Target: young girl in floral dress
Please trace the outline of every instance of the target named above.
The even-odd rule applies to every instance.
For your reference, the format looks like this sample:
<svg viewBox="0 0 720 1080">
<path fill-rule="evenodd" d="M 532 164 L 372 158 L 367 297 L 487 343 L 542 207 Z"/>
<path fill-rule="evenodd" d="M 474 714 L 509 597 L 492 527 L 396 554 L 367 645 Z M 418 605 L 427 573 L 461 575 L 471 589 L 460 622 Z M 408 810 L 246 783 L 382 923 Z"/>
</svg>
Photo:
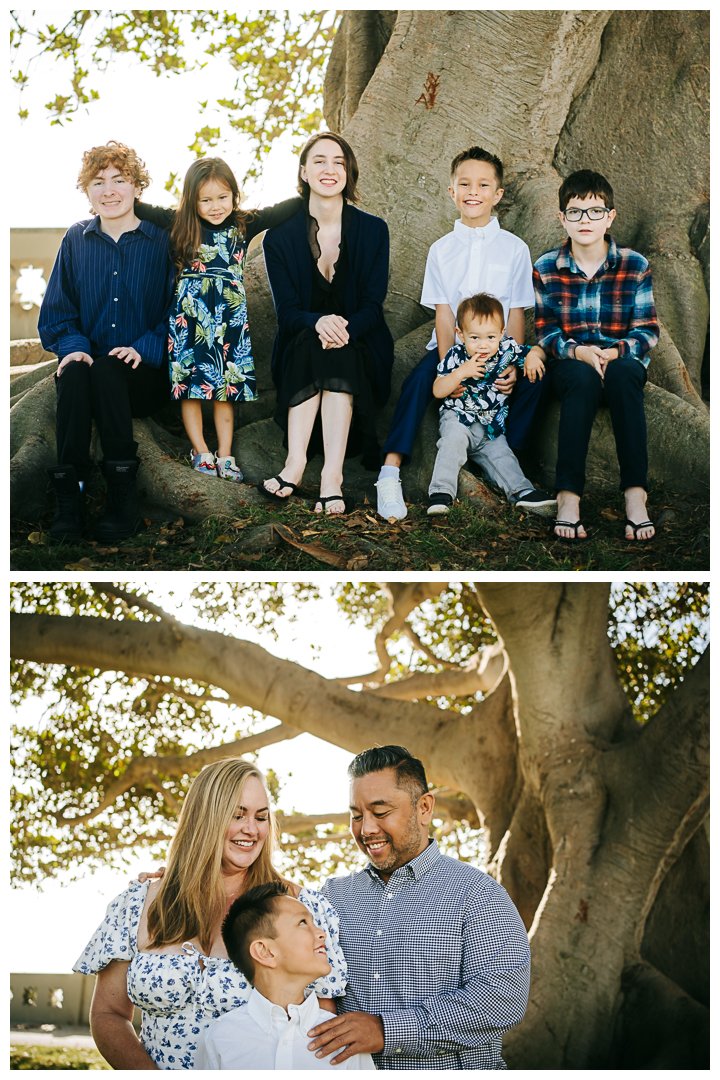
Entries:
<svg viewBox="0 0 720 1080">
<path fill-rule="evenodd" d="M 205 158 L 195 161 L 186 174 L 178 211 L 136 203 L 136 216 L 172 230 L 171 247 L 178 274 L 174 305 L 170 318 L 169 339 L 171 391 L 173 399 L 181 401 L 183 423 L 192 445 L 192 468 L 205 474 L 239 482 L 244 477 L 232 454 L 235 402 L 257 399 L 243 276 L 247 247 L 254 236 L 292 217 L 303 205 L 298 197 L 263 210 L 241 211 L 239 189 L 232 171 L 221 158 Z M 204 439 L 201 400 L 212 400 L 218 447 L 217 455 L 210 451 Z"/>
</svg>

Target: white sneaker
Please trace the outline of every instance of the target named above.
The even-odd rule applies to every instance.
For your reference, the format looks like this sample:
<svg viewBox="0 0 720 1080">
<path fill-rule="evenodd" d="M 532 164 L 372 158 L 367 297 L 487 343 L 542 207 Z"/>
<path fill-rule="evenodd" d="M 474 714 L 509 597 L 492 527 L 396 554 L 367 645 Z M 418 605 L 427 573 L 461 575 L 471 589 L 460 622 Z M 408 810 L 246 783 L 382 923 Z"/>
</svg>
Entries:
<svg viewBox="0 0 720 1080">
<path fill-rule="evenodd" d="M 377 492 L 377 513 L 386 520 L 392 517 L 400 519 L 407 517 L 407 509 L 403 499 L 401 481 L 392 477 L 386 477 L 377 481 L 375 485 Z"/>
</svg>

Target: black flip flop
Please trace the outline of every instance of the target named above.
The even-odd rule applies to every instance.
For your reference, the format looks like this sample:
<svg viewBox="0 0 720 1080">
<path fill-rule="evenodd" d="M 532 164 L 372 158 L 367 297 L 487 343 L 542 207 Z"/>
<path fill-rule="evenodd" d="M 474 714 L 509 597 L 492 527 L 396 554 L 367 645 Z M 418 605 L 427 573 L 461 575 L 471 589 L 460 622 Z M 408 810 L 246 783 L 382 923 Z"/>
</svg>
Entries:
<svg viewBox="0 0 720 1080">
<path fill-rule="evenodd" d="M 340 494 L 340 495 L 325 497 L 318 497 L 317 501 L 322 505 L 323 510 L 322 512 L 328 516 L 342 516 L 351 512 L 354 506 L 354 501 L 351 497 Z M 342 501 L 345 503 L 345 510 L 339 514 L 327 514 L 327 502 Z"/>
<path fill-rule="evenodd" d="M 573 544 L 585 542 L 588 538 L 587 533 L 585 537 L 577 536 L 577 529 L 584 526 L 580 520 L 574 523 L 556 519 L 551 527 L 551 536 L 556 540 L 569 544 Z M 554 532 L 556 526 L 571 528 L 575 530 L 575 535 L 573 538 L 560 536 Z"/>
<path fill-rule="evenodd" d="M 264 482 L 258 482 L 256 485 L 257 490 L 269 499 L 281 503 L 285 503 L 294 493 L 298 485 L 285 480 L 281 476 L 277 475 L 269 479 L 275 479 L 281 486 L 279 490 L 288 486 L 291 490 L 289 495 L 281 496 L 275 492 L 271 492 L 264 486 Z"/>
<path fill-rule="evenodd" d="M 625 535 L 622 536 L 626 543 L 633 544 L 646 544 L 651 542 L 655 539 L 656 531 L 651 537 L 645 538 L 637 538 L 637 530 L 650 527 L 655 528 L 654 523 L 647 521 L 637 524 L 626 517 L 625 526 L 631 528 L 633 532 L 633 539 L 629 538 Z"/>
</svg>

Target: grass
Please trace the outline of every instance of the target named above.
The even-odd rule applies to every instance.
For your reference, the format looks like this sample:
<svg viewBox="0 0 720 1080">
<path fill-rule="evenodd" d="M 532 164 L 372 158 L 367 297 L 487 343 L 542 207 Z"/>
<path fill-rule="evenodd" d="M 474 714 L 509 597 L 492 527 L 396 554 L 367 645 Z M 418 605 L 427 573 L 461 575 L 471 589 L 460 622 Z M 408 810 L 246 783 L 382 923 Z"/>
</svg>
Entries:
<svg viewBox="0 0 720 1080">
<path fill-rule="evenodd" d="M 466 505 L 455 505 L 446 516 L 429 518 L 423 505 L 410 506 L 407 519 L 393 524 L 383 521 L 368 504 L 343 517 L 323 517 L 312 513 L 312 504 L 296 500 L 280 508 L 239 507 L 238 516 L 229 520 L 211 519 L 197 525 L 147 521 L 144 530 L 130 540 L 107 548 L 88 541 L 60 545 L 50 542 L 46 534 L 51 514 L 40 525 L 14 522 L 11 533 L 11 569 L 26 571 L 85 570 L 230 571 L 386 570 L 403 571 L 664 571 L 700 572 L 709 570 L 709 501 L 675 494 L 656 486 L 651 488 L 648 503 L 658 531 L 653 543 L 638 546 L 623 541 L 624 503 L 619 491 L 584 496 L 581 515 L 590 537 L 585 543 L 572 545 L 551 539 L 548 520 L 503 506 L 488 513 Z M 95 508 L 93 524 L 101 510 Z"/>
<path fill-rule="evenodd" d="M 51 1069 L 74 1070 L 113 1070 L 96 1049 L 74 1048 L 39 1045 L 11 1045 L 10 1070 L 30 1070 Z"/>
</svg>

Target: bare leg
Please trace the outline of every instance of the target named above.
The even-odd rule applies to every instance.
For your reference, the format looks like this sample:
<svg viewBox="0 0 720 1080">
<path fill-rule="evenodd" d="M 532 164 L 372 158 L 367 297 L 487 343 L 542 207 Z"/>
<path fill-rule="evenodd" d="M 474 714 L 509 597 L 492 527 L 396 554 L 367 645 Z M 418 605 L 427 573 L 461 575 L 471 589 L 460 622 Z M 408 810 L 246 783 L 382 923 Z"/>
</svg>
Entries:
<svg viewBox="0 0 720 1080">
<path fill-rule="evenodd" d="M 399 468 L 402 463 L 404 455 L 399 453 L 391 452 L 385 456 L 384 465 L 397 467 Z"/>
<path fill-rule="evenodd" d="M 352 417 L 353 396 L 343 393 L 323 392 L 321 408 L 324 450 L 324 463 L 321 475 L 320 494 L 326 496 L 338 494 L 342 491 L 343 473 L 343 465 L 349 430 Z M 343 513 L 346 505 L 338 501 L 328 505 L 327 514 Z M 322 513 L 322 506 L 319 502 L 315 508 L 315 512 Z"/>
<path fill-rule="evenodd" d="M 307 449 L 320 402 L 320 393 L 288 410 L 288 453 L 285 464 L 279 474 L 293 484 L 298 484 L 302 478 L 307 460 Z M 273 494 L 284 490 L 276 479 L 272 478 L 264 482 L 265 488 Z M 287 495 L 292 494 L 288 487 Z"/>
<path fill-rule="evenodd" d="M 230 402 L 214 401 L 214 420 L 218 441 L 218 457 L 227 457 L 232 455 L 232 441 L 234 426 L 234 405 Z"/>
<path fill-rule="evenodd" d="M 181 413 L 184 426 L 193 448 L 193 454 L 210 453 L 203 436 L 203 426 L 201 404 L 200 399 L 181 399 Z"/>
<path fill-rule="evenodd" d="M 569 491 L 559 491 L 558 496 L 557 520 L 566 521 L 572 523 L 578 521 L 580 517 L 580 498 L 576 493 Z M 583 539 L 587 535 L 584 527 L 578 527 L 577 531 L 567 526 L 556 525 L 554 530 L 556 536 L 572 539 L 576 536 Z"/>
<path fill-rule="evenodd" d="M 629 520 L 637 524 L 647 520 L 647 512 L 646 507 L 647 493 L 642 487 L 633 487 L 625 490 L 626 515 Z M 635 536 L 637 540 L 648 540 L 656 533 L 654 527 L 650 525 L 643 529 L 636 530 Z M 626 525 L 625 535 L 627 539 L 633 540 L 633 531 Z"/>
</svg>

